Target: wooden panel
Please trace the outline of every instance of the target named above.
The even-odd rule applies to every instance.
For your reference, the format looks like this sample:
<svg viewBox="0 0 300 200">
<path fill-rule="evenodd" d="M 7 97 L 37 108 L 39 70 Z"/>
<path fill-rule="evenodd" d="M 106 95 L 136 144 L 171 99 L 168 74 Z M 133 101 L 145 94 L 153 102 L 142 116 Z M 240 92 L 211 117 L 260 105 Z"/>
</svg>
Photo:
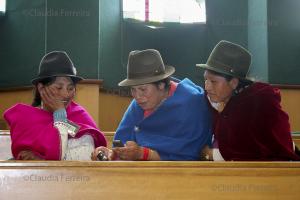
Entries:
<svg viewBox="0 0 300 200">
<path fill-rule="evenodd" d="M 99 128 L 99 102 L 99 85 L 95 84 L 78 84 L 77 87 L 77 94 L 75 98 L 75 101 L 85 108 L 89 113 L 92 117 L 96 123 Z"/>
<path fill-rule="evenodd" d="M 299 199 L 300 163 L 294 162 L 205 162 L 118 162 L 64 162 L 0 162 L 0 175 L 1 181 L 0 194 L 7 199 L 75 199 L 145 199 L 170 199 L 174 200 L 179 199 L 200 199 L 204 197 L 206 199 L 273 199 Z"/>
<path fill-rule="evenodd" d="M 293 140 L 296 145 L 300 148 L 300 134 L 293 134 Z"/>
<path fill-rule="evenodd" d="M 294 131 L 300 131 L 300 108 L 299 104 L 300 100 L 300 90 L 298 89 L 281 89 L 282 101 L 282 106 L 285 111 L 289 114 L 289 118 L 291 126 L 291 130 Z"/>
<path fill-rule="evenodd" d="M 132 99 L 131 97 L 123 97 L 118 95 L 102 92 L 100 92 L 99 97 L 99 125 L 101 130 L 106 131 L 116 131 L 117 128 L 126 110 Z"/>
<path fill-rule="evenodd" d="M 112 143 L 114 136 L 115 132 L 103 132 L 103 134 L 104 134 L 107 141 L 107 147 L 110 148 L 112 147 Z"/>
</svg>

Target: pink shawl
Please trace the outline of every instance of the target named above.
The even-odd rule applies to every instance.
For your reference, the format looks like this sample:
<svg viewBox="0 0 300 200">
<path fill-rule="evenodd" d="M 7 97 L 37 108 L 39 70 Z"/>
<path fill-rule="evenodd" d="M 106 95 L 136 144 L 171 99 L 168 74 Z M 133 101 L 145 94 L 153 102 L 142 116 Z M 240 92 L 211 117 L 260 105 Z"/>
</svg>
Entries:
<svg viewBox="0 0 300 200">
<path fill-rule="evenodd" d="M 4 112 L 4 117 L 10 127 L 12 145 L 11 147 L 14 158 L 17 158 L 20 151 L 26 150 L 30 150 L 42 158 L 48 160 L 60 160 L 60 137 L 57 129 L 53 125 L 53 113 L 38 108 L 23 104 L 17 104 Z M 73 102 L 66 108 L 68 119 L 80 126 L 79 132 L 76 135 L 76 139 L 86 134 L 92 135 L 96 147 L 101 146 L 106 146 L 107 144 L 105 137 L 96 126 L 96 125 L 92 118 L 85 109 L 76 103 Z"/>
</svg>

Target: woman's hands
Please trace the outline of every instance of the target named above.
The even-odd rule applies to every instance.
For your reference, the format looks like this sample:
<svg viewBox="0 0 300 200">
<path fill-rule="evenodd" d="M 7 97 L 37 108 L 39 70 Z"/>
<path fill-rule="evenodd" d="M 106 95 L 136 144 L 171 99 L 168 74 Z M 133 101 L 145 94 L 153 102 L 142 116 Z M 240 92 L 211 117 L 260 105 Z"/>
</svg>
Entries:
<svg viewBox="0 0 300 200">
<path fill-rule="evenodd" d="M 210 149 L 208 145 L 205 145 L 202 150 L 200 154 L 200 160 L 207 161 L 213 161 L 213 150 L 211 148 Z"/>
<path fill-rule="evenodd" d="M 111 150 L 106 147 L 102 146 L 101 146 L 99 147 L 98 147 L 93 151 L 91 155 L 91 159 L 95 161 L 98 160 L 97 156 L 100 152 L 100 150 L 109 161 L 114 160 L 115 160 L 115 153 Z"/>
<path fill-rule="evenodd" d="M 62 99 L 61 101 L 61 97 L 59 97 L 57 89 L 52 85 L 48 85 L 50 86 L 41 86 L 39 89 L 39 90 L 41 97 L 43 103 L 45 107 L 48 111 L 53 112 L 56 110 L 60 109 L 64 109 L 65 107 L 65 103 Z"/>
<path fill-rule="evenodd" d="M 125 147 L 117 147 L 112 149 L 118 156 L 121 160 L 130 160 L 132 161 L 137 160 L 141 160 L 143 157 L 143 148 L 136 143 L 137 142 L 131 141 L 127 141 L 125 145 Z"/>
<path fill-rule="evenodd" d="M 97 160 L 97 155 L 98 155 L 101 150 L 107 158 L 111 161 L 112 160 L 132 160 L 130 161 L 137 160 L 141 160 L 143 157 L 143 148 L 137 145 L 137 143 L 133 141 L 127 141 L 124 147 L 116 147 L 111 150 L 107 148 L 102 146 L 95 149 L 91 156 L 92 160 Z"/>
<path fill-rule="evenodd" d="M 28 150 L 23 150 L 25 151 L 21 151 L 18 155 L 17 160 L 43 160 L 43 159 L 33 153 L 32 151 Z"/>
</svg>

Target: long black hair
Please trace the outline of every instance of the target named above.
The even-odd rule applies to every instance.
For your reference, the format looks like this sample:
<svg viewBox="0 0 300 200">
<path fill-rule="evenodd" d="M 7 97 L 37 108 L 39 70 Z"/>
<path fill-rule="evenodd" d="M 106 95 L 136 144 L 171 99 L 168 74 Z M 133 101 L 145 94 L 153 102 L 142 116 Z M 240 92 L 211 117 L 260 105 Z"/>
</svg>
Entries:
<svg viewBox="0 0 300 200">
<path fill-rule="evenodd" d="M 35 87 L 33 92 L 34 96 L 34 97 L 33 101 L 31 105 L 34 107 L 42 106 L 41 105 L 41 100 L 42 102 L 41 96 L 38 90 L 38 86 L 37 88 L 38 83 L 40 83 L 44 85 L 45 86 L 51 85 L 51 84 L 55 82 L 56 78 L 57 77 L 47 77 L 49 78 L 42 79 L 35 84 Z"/>
</svg>

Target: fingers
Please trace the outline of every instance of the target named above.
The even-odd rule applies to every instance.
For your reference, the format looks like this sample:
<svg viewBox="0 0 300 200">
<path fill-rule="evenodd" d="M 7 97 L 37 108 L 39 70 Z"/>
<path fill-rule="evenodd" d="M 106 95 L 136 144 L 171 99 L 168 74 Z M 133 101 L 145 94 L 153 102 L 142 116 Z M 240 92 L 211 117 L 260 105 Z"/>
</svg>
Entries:
<svg viewBox="0 0 300 200">
<path fill-rule="evenodd" d="M 101 146 L 99 147 L 98 147 L 93 151 L 91 155 L 91 159 L 95 161 L 95 160 L 99 160 L 99 158 L 97 157 L 100 151 L 101 153 L 102 151 L 102 158 L 103 156 L 107 157 L 103 160 L 109 159 L 107 160 L 113 160 L 112 158 L 113 154 L 112 150 L 108 149 L 107 147 Z"/>
<path fill-rule="evenodd" d="M 43 100 L 47 102 L 51 102 L 55 100 L 55 92 L 52 91 L 50 86 L 47 86 L 43 87 L 40 93 L 41 93 L 41 96 Z"/>
<path fill-rule="evenodd" d="M 205 145 L 201 151 L 200 154 L 200 160 L 211 160 L 213 159 L 212 150 L 208 145 Z"/>
<path fill-rule="evenodd" d="M 23 160 L 43 160 L 32 152 L 27 150 L 26 151 L 22 151 L 18 154 L 18 158 L 16 159 Z"/>
<path fill-rule="evenodd" d="M 112 149 L 114 153 L 116 153 L 118 157 L 122 160 L 139 160 L 141 149 L 141 147 L 137 145 L 137 143 L 133 141 L 127 141 L 125 145 L 125 147 L 117 147 Z"/>
<path fill-rule="evenodd" d="M 64 104 L 63 102 L 59 100 L 56 89 L 50 86 L 45 86 L 41 88 L 40 93 L 42 100 L 44 104 L 50 111 L 54 111 L 59 109 L 64 108 Z"/>
<path fill-rule="evenodd" d="M 119 160 L 117 159 L 126 160 L 139 160 L 141 156 L 142 148 L 143 147 L 138 146 L 136 142 L 132 141 L 127 141 L 125 145 L 125 147 L 116 147 L 111 150 L 107 148 L 102 146 L 100 147 L 98 147 L 92 152 L 91 157 L 92 160 L 100 160 L 96 157 L 99 153 L 99 151 L 101 151 L 107 156 L 108 160 Z"/>
<path fill-rule="evenodd" d="M 126 143 L 126 147 L 131 147 L 138 146 L 136 142 L 132 141 L 127 141 Z"/>
</svg>

